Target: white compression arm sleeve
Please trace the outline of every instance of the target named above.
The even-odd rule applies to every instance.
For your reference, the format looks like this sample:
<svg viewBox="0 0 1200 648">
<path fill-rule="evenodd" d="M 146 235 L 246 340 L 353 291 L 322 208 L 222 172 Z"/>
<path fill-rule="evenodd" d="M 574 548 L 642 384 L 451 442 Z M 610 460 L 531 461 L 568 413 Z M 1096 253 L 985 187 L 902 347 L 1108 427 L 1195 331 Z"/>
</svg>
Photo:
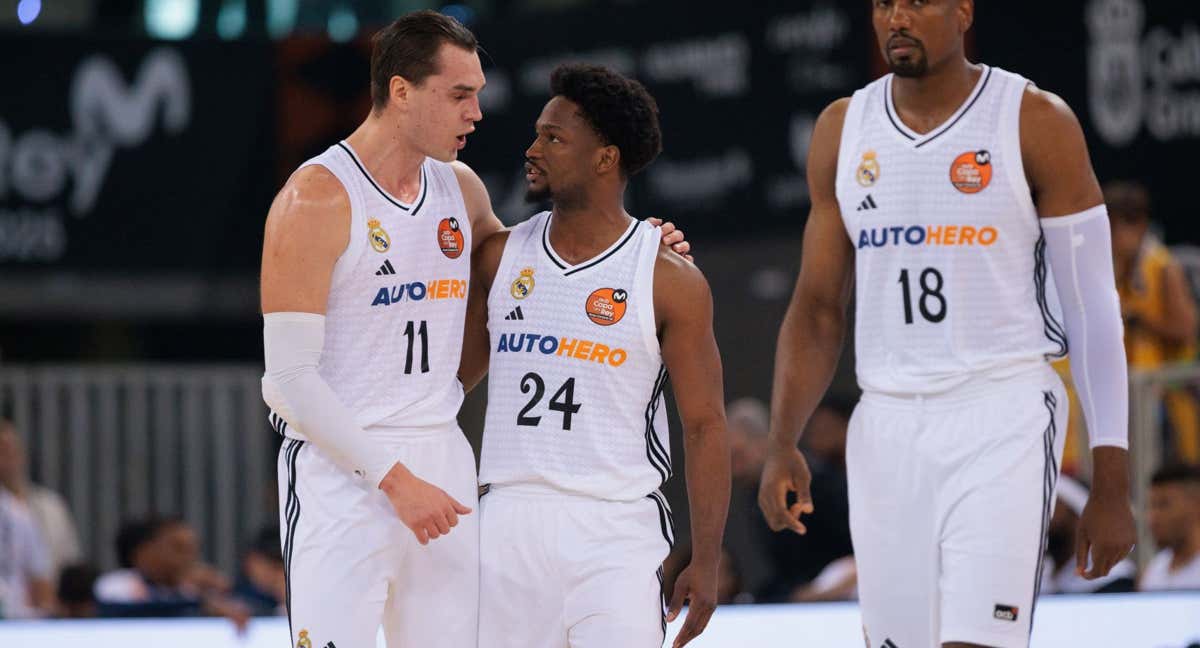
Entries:
<svg viewBox="0 0 1200 648">
<path fill-rule="evenodd" d="M 1041 219 L 1048 258 L 1063 311 L 1070 353 L 1071 372 L 1086 423 L 1091 447 L 1102 446 L 1128 447 L 1128 373 L 1123 340 L 1123 326 L 1115 283 L 1110 230 L 1106 206 L 1100 205 L 1073 215 Z"/>
<path fill-rule="evenodd" d="M 317 371 L 323 348 L 325 325 L 325 316 L 312 313 L 279 312 L 264 314 L 264 343 L 266 372 L 262 380 L 263 400 L 292 427 L 301 433 L 323 451 L 340 467 L 376 488 L 397 460 L 381 449 L 355 421 L 354 414 L 337 396 Z"/>
</svg>

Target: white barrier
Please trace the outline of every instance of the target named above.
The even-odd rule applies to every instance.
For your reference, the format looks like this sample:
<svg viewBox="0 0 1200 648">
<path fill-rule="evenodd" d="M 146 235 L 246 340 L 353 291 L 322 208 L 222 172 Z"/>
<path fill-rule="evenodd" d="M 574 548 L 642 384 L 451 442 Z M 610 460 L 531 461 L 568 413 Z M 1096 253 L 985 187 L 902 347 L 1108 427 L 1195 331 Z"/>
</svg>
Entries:
<svg viewBox="0 0 1200 648">
<path fill-rule="evenodd" d="M 1200 592 L 1195 593 L 1073 596 L 1050 596 L 1039 601 L 1032 648 L 1186 648 L 1193 643 L 1200 645 Z M 188 648 L 287 648 L 289 644 L 286 619 L 255 620 L 245 635 L 237 635 L 229 622 L 219 619 L 191 620 L 165 620 L 0 622 L 0 646 L 40 647 L 83 646 L 90 648 L 130 648 L 153 647 Z M 825 648 L 857 648 L 862 642 L 858 610 L 854 604 L 809 604 L 795 605 L 728 606 L 719 608 L 704 634 L 690 645 L 699 648 Z M 668 627 L 668 637 L 674 638 L 683 621 L 683 615 Z M 312 645 L 317 648 L 330 640 L 313 633 Z"/>
</svg>

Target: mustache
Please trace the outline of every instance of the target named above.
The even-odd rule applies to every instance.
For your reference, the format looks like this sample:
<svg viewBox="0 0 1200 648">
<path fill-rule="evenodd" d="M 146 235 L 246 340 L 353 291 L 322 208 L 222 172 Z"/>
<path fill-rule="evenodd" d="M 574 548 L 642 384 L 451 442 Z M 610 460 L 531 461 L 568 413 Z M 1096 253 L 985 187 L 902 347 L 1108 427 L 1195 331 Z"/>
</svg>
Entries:
<svg viewBox="0 0 1200 648">
<path fill-rule="evenodd" d="M 889 37 L 886 46 L 890 48 L 895 45 L 905 45 L 923 48 L 923 43 L 918 39 L 912 37 L 904 32 L 900 32 Z"/>
</svg>

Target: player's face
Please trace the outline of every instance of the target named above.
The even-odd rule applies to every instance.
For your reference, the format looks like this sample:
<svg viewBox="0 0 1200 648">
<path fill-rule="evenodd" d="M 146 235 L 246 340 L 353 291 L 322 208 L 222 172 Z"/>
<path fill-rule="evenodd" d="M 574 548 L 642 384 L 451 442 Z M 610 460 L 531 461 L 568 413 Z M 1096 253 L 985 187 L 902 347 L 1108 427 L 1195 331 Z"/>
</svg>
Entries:
<svg viewBox="0 0 1200 648">
<path fill-rule="evenodd" d="M 444 42 L 437 53 L 437 73 L 427 77 L 421 85 L 410 87 L 408 101 L 413 131 L 410 136 L 424 154 L 439 161 L 448 162 L 457 159 L 458 153 L 466 144 L 467 135 L 475 131 L 475 123 L 483 119 L 478 96 L 485 82 L 478 54 Z"/>
<path fill-rule="evenodd" d="M 872 0 L 874 29 L 884 58 L 892 72 L 901 77 L 920 77 L 925 75 L 930 66 L 961 50 L 963 34 L 970 25 L 973 9 L 973 0 Z"/>
<path fill-rule="evenodd" d="M 1200 486 L 1177 483 L 1154 485 L 1151 490 L 1149 508 L 1147 519 L 1150 531 L 1157 545 L 1161 547 L 1175 546 L 1181 542 L 1192 527 L 1200 522 L 1200 494 Z"/>
<path fill-rule="evenodd" d="M 527 201 L 539 201 L 549 199 L 557 203 L 568 202 L 581 195 L 599 161 L 600 154 L 605 145 L 599 136 L 582 115 L 577 104 L 561 96 L 555 96 L 547 103 L 535 125 L 536 138 L 526 152 Z"/>
</svg>

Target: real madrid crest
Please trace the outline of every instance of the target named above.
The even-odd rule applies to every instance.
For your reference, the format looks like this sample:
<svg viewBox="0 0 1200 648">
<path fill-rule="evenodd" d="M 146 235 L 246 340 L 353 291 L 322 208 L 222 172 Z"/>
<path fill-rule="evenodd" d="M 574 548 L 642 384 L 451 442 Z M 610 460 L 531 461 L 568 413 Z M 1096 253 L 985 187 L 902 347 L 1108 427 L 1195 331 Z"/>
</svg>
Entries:
<svg viewBox="0 0 1200 648">
<path fill-rule="evenodd" d="M 855 175 L 860 186 L 869 187 L 875 184 L 879 178 L 880 174 L 880 166 L 876 158 L 876 153 L 872 150 L 868 150 L 863 154 L 861 162 Z"/>
<path fill-rule="evenodd" d="M 368 236 L 372 248 L 381 253 L 387 252 L 390 247 L 390 237 L 387 232 L 383 229 L 379 220 L 375 219 L 370 219 L 367 224 L 369 229 Z"/>
<path fill-rule="evenodd" d="M 312 643 L 308 636 L 308 630 L 301 630 L 299 633 L 299 638 L 296 644 L 297 648 L 312 648 Z"/>
<path fill-rule="evenodd" d="M 528 267 L 521 270 L 519 277 L 512 282 L 511 287 L 511 293 L 514 299 L 524 299 L 531 293 L 535 285 L 534 278 L 534 268 Z"/>
</svg>

